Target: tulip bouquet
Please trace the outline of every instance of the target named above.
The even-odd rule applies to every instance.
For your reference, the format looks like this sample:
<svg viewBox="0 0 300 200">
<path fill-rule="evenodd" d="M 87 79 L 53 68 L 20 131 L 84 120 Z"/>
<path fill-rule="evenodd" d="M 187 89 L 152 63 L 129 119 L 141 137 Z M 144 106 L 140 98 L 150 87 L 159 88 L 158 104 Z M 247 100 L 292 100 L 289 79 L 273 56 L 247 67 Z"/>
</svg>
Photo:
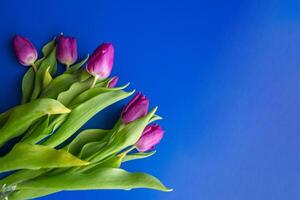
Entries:
<svg viewBox="0 0 300 200">
<path fill-rule="evenodd" d="M 149 101 L 140 91 L 123 109 L 118 120 L 112 129 L 88 129 L 78 132 L 83 125 L 96 114 L 113 104 L 132 95 L 134 91 L 128 92 L 124 91 L 128 84 L 117 88 L 118 77 L 109 78 L 112 70 L 114 59 L 114 49 L 112 43 L 104 43 L 97 48 L 91 56 L 77 63 L 77 43 L 75 38 L 61 35 L 45 45 L 42 50 L 43 55 L 39 60 L 37 50 L 27 38 L 20 36 L 15 36 L 13 40 L 14 50 L 20 64 L 29 67 L 22 80 L 22 99 L 20 104 L 0 114 L 0 147 L 4 146 L 7 142 L 14 138 L 18 141 L 7 154 L 0 158 L 0 172 L 11 172 L 0 180 L 0 199 L 31 199 L 66 190 L 111 189 L 120 189 L 129 190 L 135 188 L 147 188 L 165 191 L 171 191 L 153 176 L 143 173 L 132 173 L 121 169 L 122 162 L 145 158 L 154 154 L 153 148 L 162 139 L 164 132 L 161 127 L 153 122 L 162 118 L 156 115 L 157 107 L 148 112 Z M 66 66 L 64 73 L 57 75 L 57 61 Z"/>
</svg>

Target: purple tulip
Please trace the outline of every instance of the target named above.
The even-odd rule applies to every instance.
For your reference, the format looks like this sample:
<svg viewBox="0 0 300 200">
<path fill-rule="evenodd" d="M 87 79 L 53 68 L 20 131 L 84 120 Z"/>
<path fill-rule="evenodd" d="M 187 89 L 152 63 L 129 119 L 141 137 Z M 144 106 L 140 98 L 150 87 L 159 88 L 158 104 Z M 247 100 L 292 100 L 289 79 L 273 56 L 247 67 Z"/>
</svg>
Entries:
<svg viewBox="0 0 300 200">
<path fill-rule="evenodd" d="M 116 85 L 119 79 L 119 77 L 115 76 L 109 81 L 108 86 L 108 88 L 114 88 Z"/>
<path fill-rule="evenodd" d="M 38 57 L 36 48 L 34 46 L 27 38 L 17 35 L 13 38 L 13 47 L 18 60 L 21 65 L 28 66 L 33 65 L 37 58 Z"/>
<path fill-rule="evenodd" d="M 141 95 L 143 94 L 139 92 L 123 109 L 121 114 L 121 118 L 124 123 L 126 124 L 135 120 L 146 115 L 148 113 L 149 101 L 146 97 L 147 96 Z"/>
<path fill-rule="evenodd" d="M 88 73 L 89 73 L 97 79 L 103 79 L 107 78 L 110 74 L 111 73 L 114 61 L 114 48 L 112 44 L 110 43 L 103 43 L 94 51 L 87 63 L 87 69 Z"/>
<path fill-rule="evenodd" d="M 71 37 L 67 37 L 63 35 L 60 35 L 57 42 L 57 58 L 59 62 L 66 65 L 67 66 L 69 66 L 76 62 L 77 58 L 78 58 L 77 51 L 77 42 L 75 38 Z"/>
<path fill-rule="evenodd" d="M 143 132 L 142 135 L 136 144 L 137 149 L 141 152 L 144 152 L 153 149 L 155 145 L 159 143 L 163 137 L 164 133 L 164 132 L 160 126 L 156 124 L 154 124 L 146 127 Z"/>
</svg>

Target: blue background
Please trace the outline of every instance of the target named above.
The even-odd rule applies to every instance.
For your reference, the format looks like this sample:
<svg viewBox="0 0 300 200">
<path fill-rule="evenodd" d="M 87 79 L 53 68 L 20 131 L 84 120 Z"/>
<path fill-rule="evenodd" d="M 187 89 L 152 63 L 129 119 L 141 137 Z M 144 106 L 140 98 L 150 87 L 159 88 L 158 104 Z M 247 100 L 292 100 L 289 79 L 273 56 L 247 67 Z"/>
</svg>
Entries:
<svg viewBox="0 0 300 200">
<path fill-rule="evenodd" d="M 15 33 L 27 36 L 39 48 L 47 41 L 61 32 L 78 38 L 79 54 L 81 58 L 90 53 L 103 41 L 110 41 L 115 44 L 116 52 L 115 67 L 112 74 L 120 76 L 122 84 L 131 81 L 131 88 L 136 88 L 148 96 L 151 101 L 151 106 L 159 105 L 159 114 L 165 118 L 160 123 L 166 131 L 165 138 L 157 147 L 158 153 L 153 157 L 123 165 L 129 171 L 146 171 L 160 178 L 166 185 L 174 188 L 174 192 L 166 193 L 142 189 L 130 191 L 87 191 L 63 192 L 41 199 L 108 199 L 179 200 L 183 199 L 220 200 L 266 200 L 296 200 L 300 199 L 300 56 L 300 1 L 261 0 L 257 1 L 240 0 L 214 1 L 194 0 L 176 1 L 172 0 L 134 1 L 100 1 L 96 0 L 74 1 L 22 1 L 0 0 L 0 58 L 1 62 L 0 83 L 0 112 L 18 103 L 20 96 L 20 81 L 25 69 L 17 64 L 11 48 L 11 39 Z M 111 126 L 110 121 L 117 118 L 117 114 L 124 101 L 112 109 L 100 114 L 88 123 L 86 127 L 100 127 Z"/>
</svg>

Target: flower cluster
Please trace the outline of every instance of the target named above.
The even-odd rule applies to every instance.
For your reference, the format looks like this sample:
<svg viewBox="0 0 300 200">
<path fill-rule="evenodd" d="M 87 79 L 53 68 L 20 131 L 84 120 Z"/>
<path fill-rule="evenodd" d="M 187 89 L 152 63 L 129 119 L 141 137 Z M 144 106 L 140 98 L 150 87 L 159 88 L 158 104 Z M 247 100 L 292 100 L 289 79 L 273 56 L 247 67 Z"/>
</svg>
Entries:
<svg viewBox="0 0 300 200">
<path fill-rule="evenodd" d="M 62 34 L 45 45 L 42 51 L 43 55 L 39 58 L 37 49 L 27 38 L 18 35 L 13 38 L 13 49 L 20 64 L 29 67 L 22 80 L 22 103 L 0 114 L 0 148 L 8 143 L 11 139 L 19 137 L 20 139 L 4 157 L 0 157 L 0 173 L 19 170 L 0 180 L 0 199 L 31 199 L 65 190 L 110 189 L 120 189 L 147 188 L 165 191 L 171 191 L 158 180 L 152 176 L 144 173 L 132 173 L 121 169 L 122 163 L 137 159 L 142 159 L 153 155 L 155 146 L 160 142 L 164 135 L 164 130 L 153 121 L 161 119 L 156 113 L 157 107 L 150 110 L 148 97 L 139 92 L 124 106 L 114 127 L 108 130 L 98 129 L 87 129 L 80 131 L 87 121 L 107 107 L 132 95 L 134 91 L 128 92 L 124 90 L 128 85 L 117 87 L 119 76 L 110 77 L 114 62 L 114 47 L 112 43 L 104 43 L 97 47 L 93 53 L 85 59 L 78 61 L 77 39 L 73 37 L 69 37 Z M 57 76 L 57 61 L 65 66 L 65 71 Z"/>
<path fill-rule="evenodd" d="M 114 58 L 114 48 L 112 43 L 103 43 L 92 54 L 87 62 L 86 68 L 87 72 L 93 76 L 95 81 L 94 81 L 92 86 L 96 85 L 96 80 L 98 79 L 102 80 L 109 77 L 113 68 Z M 77 48 L 77 42 L 75 38 L 62 35 L 60 35 L 57 40 L 57 60 L 61 63 L 67 66 L 67 69 L 76 62 L 78 57 Z M 127 124 L 144 116 L 148 113 L 149 101 L 140 91 L 124 108 L 121 114 L 122 121 Z M 35 66 L 34 63 L 37 59 L 37 51 L 34 45 L 26 38 L 18 35 L 13 38 L 13 46 L 19 62 L 25 66 Z M 163 136 L 164 130 L 156 124 L 146 127 L 141 137 L 137 143 L 138 150 L 145 151 L 152 149 L 155 145 L 159 143 Z M 120 78 L 114 76 L 111 80 L 108 85 L 109 88 L 114 88 Z"/>
</svg>

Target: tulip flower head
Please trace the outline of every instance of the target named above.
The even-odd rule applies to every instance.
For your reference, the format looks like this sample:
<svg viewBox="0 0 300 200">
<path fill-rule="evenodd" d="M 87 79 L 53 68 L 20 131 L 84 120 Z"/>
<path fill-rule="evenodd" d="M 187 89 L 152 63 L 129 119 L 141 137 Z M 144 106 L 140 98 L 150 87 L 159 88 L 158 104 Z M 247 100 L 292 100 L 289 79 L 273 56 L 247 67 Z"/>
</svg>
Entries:
<svg viewBox="0 0 300 200">
<path fill-rule="evenodd" d="M 107 78 L 110 74 L 111 73 L 114 61 L 114 48 L 112 44 L 110 43 L 103 43 L 96 49 L 90 57 L 87 63 L 87 69 L 88 73 L 95 77 L 95 81 L 97 79 L 103 79 Z"/>
<path fill-rule="evenodd" d="M 147 96 L 141 95 L 143 94 L 139 92 L 123 109 L 121 114 L 121 118 L 124 123 L 127 124 L 139 118 L 144 116 L 148 113 L 149 101 L 146 97 Z"/>
<path fill-rule="evenodd" d="M 109 81 L 108 86 L 108 88 L 114 88 L 116 85 L 119 79 L 119 77 L 115 76 Z"/>
<path fill-rule="evenodd" d="M 56 53 L 58 61 L 63 64 L 64 64 L 68 67 L 77 61 L 78 56 L 77 51 L 77 42 L 75 38 L 71 37 L 67 37 L 63 35 L 60 35 L 57 41 L 57 49 Z"/>
<path fill-rule="evenodd" d="M 138 141 L 135 146 L 137 147 L 138 151 L 143 152 L 153 149 L 161 140 L 163 138 L 164 132 L 160 126 L 156 124 L 154 124 L 146 127 L 143 132 L 142 135 Z"/>
<path fill-rule="evenodd" d="M 16 35 L 13 39 L 13 45 L 14 51 L 20 64 L 26 66 L 32 66 L 36 72 L 36 68 L 34 64 L 34 63 L 37 59 L 38 58 L 37 51 L 33 44 L 26 38 L 18 35 Z"/>
</svg>

